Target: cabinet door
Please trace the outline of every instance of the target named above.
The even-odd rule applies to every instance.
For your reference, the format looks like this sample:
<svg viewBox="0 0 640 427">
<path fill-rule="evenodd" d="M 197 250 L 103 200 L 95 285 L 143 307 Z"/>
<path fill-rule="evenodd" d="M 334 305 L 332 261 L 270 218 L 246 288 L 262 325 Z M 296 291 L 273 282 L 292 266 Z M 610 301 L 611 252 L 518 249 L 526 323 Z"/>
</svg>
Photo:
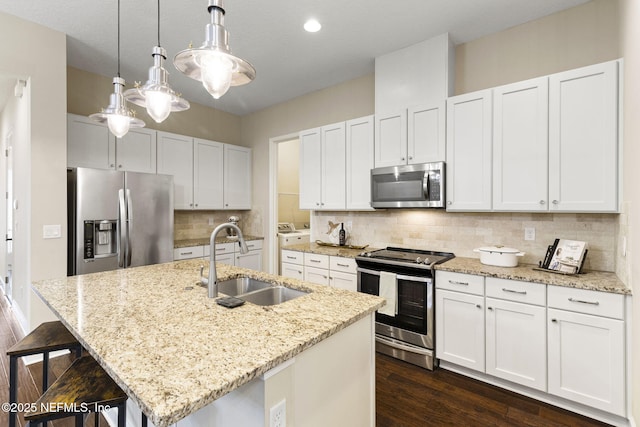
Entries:
<svg viewBox="0 0 640 427">
<path fill-rule="evenodd" d="M 486 373 L 501 378 L 546 392 L 547 382 L 547 371 L 546 360 L 547 356 L 546 337 L 546 311 L 545 307 L 487 298 L 486 303 Z"/>
<path fill-rule="evenodd" d="M 200 139 L 194 139 L 193 162 L 193 198 L 194 208 L 206 210 L 219 209 L 223 208 L 224 157 L 224 144 L 217 142 Z"/>
<path fill-rule="evenodd" d="M 375 119 L 375 157 L 374 159 L 375 167 L 384 167 L 389 166 L 402 165 L 407 163 L 407 110 L 388 114 L 376 114 Z"/>
<path fill-rule="evenodd" d="M 221 255 L 220 256 L 216 255 L 216 263 L 219 263 L 229 265 L 235 265 L 235 257 L 234 253 L 230 253 Z"/>
<path fill-rule="evenodd" d="M 556 74 L 550 76 L 550 111 L 549 134 L 550 184 L 549 193 L 551 202 L 550 211 L 570 211 L 615 212 L 618 208 L 618 114 L 618 64 L 614 61 Z"/>
<path fill-rule="evenodd" d="M 492 121 L 491 90 L 487 90 L 448 98 L 447 103 L 447 145 L 446 152 L 447 158 L 446 185 L 447 211 L 487 211 L 491 209 L 492 199 L 491 195 L 492 179 L 491 163 L 492 133 Z"/>
<path fill-rule="evenodd" d="M 624 321 L 554 309 L 548 309 L 549 393 L 621 416 L 625 416 L 625 362 Z"/>
<path fill-rule="evenodd" d="M 102 169 L 115 169 L 115 138 L 109 131 L 107 126 L 97 123 L 87 117 L 71 114 L 67 114 L 67 167 L 84 167 Z"/>
<path fill-rule="evenodd" d="M 174 183 L 174 208 L 184 210 L 193 209 L 193 138 L 180 135 L 163 132 L 158 132 L 157 166 L 157 174 L 163 174 L 172 175 Z"/>
<path fill-rule="evenodd" d="M 321 127 L 321 139 L 322 153 L 321 168 L 322 172 L 321 189 L 321 209 L 330 210 L 344 210 L 346 205 L 346 147 L 345 122 L 342 122 Z"/>
<path fill-rule="evenodd" d="M 346 122 L 346 209 L 351 210 L 373 210 L 370 205 L 371 199 L 371 170 L 374 166 L 374 123 L 373 116 L 367 116 L 362 118 L 350 120 Z"/>
<path fill-rule="evenodd" d="M 300 209 L 320 209 L 321 193 L 321 133 L 320 128 L 300 132 L 300 165 L 299 169 L 300 189 Z"/>
<path fill-rule="evenodd" d="M 224 209 L 251 209 L 252 187 L 252 182 L 251 149 L 246 147 L 224 144 Z"/>
<path fill-rule="evenodd" d="M 485 368 L 485 341 L 484 300 L 482 296 L 472 295 L 436 289 L 436 357 L 443 360 L 447 361 L 479 371 L 484 372 Z"/>
<path fill-rule="evenodd" d="M 121 138 L 116 138 L 116 147 L 117 169 L 123 171 L 150 173 L 157 173 L 156 160 L 156 155 L 157 149 L 156 138 L 157 132 L 153 129 L 137 128 L 135 129 L 130 129 L 128 133 Z"/>
<path fill-rule="evenodd" d="M 283 262 L 281 265 L 281 270 L 280 274 L 285 277 L 292 278 L 300 280 L 304 280 L 304 275 L 303 266 L 294 264 L 286 263 Z"/>
<path fill-rule="evenodd" d="M 548 211 L 548 78 L 544 77 L 503 86 L 493 89 L 493 209 L 501 211 Z"/>
<path fill-rule="evenodd" d="M 353 274 L 336 271 L 331 271 L 330 273 L 329 282 L 330 286 L 341 289 L 357 292 L 357 274 Z"/>
<path fill-rule="evenodd" d="M 253 250 L 246 254 L 242 254 L 238 252 L 236 254 L 235 266 L 246 268 L 258 271 L 262 271 L 262 250 Z"/>
<path fill-rule="evenodd" d="M 446 161 L 446 114 L 445 101 L 437 103 L 409 108 L 407 114 L 408 123 L 407 144 L 407 164 L 417 164 L 429 162 L 433 162 Z"/>
<path fill-rule="evenodd" d="M 328 270 L 319 268 L 305 266 L 304 271 L 304 280 L 314 283 L 328 286 L 330 284 Z"/>
</svg>

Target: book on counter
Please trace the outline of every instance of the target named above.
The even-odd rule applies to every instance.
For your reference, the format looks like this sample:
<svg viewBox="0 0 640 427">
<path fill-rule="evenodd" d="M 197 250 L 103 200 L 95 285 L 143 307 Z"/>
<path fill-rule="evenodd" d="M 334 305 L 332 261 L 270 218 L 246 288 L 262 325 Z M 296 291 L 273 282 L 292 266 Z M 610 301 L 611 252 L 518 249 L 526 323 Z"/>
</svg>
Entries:
<svg viewBox="0 0 640 427">
<path fill-rule="evenodd" d="M 563 273 L 574 274 L 580 272 L 587 249 L 587 242 L 564 239 L 556 239 L 554 243 L 551 247 L 547 257 L 545 260 L 545 268 Z"/>
</svg>

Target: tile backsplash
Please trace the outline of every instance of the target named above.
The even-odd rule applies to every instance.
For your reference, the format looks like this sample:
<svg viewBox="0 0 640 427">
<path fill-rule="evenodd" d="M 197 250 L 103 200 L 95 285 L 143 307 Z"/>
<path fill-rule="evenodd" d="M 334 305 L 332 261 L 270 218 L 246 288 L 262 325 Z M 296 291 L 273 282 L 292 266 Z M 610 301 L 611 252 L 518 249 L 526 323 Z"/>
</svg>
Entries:
<svg viewBox="0 0 640 427">
<path fill-rule="evenodd" d="M 261 216 L 259 210 L 247 211 L 198 211 L 178 210 L 174 212 L 174 241 L 205 238 L 209 237 L 214 228 L 219 224 L 227 222 L 228 218 L 233 215 L 240 217 L 239 228 L 246 234 L 257 236 L 262 236 L 262 231 Z"/>
<path fill-rule="evenodd" d="M 609 271 L 616 271 L 617 242 L 620 231 L 620 214 L 545 214 L 515 213 L 450 213 L 440 210 L 394 210 L 367 212 L 316 212 L 311 216 L 312 240 L 336 241 L 340 222 L 344 223 L 347 234 L 347 243 L 375 247 L 395 246 L 452 252 L 458 256 L 480 258 L 472 249 L 484 246 L 502 245 L 515 248 L 527 254 L 519 262 L 529 264 L 536 264 L 544 258 L 547 247 L 557 238 L 588 241 L 589 251 L 585 264 L 586 269 Z M 524 240 L 524 228 L 535 228 L 535 241 Z M 331 233 L 332 224 L 338 224 Z"/>
</svg>

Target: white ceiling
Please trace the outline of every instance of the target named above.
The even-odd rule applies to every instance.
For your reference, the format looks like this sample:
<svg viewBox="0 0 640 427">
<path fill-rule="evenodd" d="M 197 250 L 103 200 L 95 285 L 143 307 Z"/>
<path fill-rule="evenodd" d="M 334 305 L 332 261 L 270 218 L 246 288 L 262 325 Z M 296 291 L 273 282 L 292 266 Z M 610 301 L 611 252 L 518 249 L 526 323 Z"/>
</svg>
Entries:
<svg viewBox="0 0 640 427">
<path fill-rule="evenodd" d="M 172 57 L 191 43 L 198 47 L 204 40 L 204 29 L 209 20 L 206 0 L 161 0 L 160 42 L 168 51 L 167 69 L 170 73 L 169 81 L 173 88 L 191 101 L 240 115 L 247 114 L 292 98 L 373 72 L 374 58 L 449 31 L 454 44 L 459 44 L 584 3 L 589 0 L 322 0 L 225 0 L 226 26 L 229 32 L 229 43 L 234 54 L 252 63 L 257 71 L 257 80 L 245 86 L 232 88 L 220 100 L 214 100 L 199 83 L 184 76 L 173 67 Z M 70 66 L 109 77 L 115 76 L 117 71 L 117 2 L 92 0 L 0 0 L 0 10 L 46 26 L 67 34 L 67 58 Z M 157 0 L 121 0 L 121 73 L 129 88 L 134 81 L 145 81 L 152 62 L 151 50 L 157 43 Z M 324 26 L 319 33 L 306 33 L 302 28 L 304 21 L 312 16 Z"/>
</svg>

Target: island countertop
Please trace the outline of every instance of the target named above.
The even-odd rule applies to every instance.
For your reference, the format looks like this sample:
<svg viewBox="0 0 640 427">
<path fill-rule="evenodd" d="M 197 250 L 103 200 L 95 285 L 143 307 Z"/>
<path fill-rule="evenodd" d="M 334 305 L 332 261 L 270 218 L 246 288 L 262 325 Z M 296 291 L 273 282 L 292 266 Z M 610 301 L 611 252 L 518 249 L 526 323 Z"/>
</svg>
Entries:
<svg viewBox="0 0 640 427">
<path fill-rule="evenodd" d="M 381 298 L 221 264 L 217 264 L 218 280 L 245 276 L 312 292 L 307 295 L 278 305 L 263 307 L 248 303 L 233 309 L 224 308 L 207 297 L 207 289 L 197 284 L 201 260 L 187 260 L 163 264 L 35 282 L 33 288 L 87 350 L 141 409 L 156 426 L 163 427 L 174 423 L 375 311 L 385 303 Z"/>
</svg>

